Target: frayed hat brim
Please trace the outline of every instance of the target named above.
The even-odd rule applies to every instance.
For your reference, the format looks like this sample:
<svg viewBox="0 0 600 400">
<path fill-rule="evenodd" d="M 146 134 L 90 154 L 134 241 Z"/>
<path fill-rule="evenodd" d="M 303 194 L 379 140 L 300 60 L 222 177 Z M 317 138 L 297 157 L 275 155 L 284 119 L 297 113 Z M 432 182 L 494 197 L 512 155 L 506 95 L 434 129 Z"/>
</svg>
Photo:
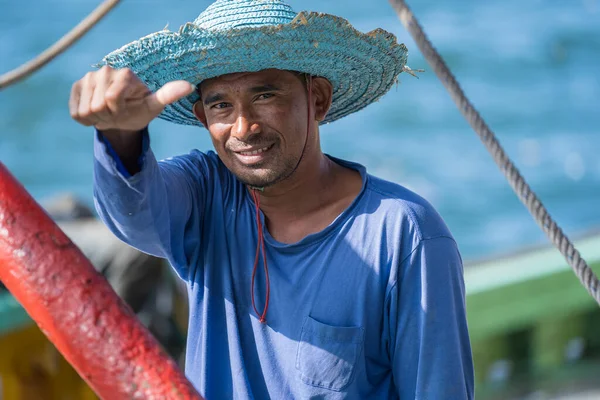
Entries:
<svg viewBox="0 0 600 400">
<path fill-rule="evenodd" d="M 331 122 L 357 111 L 376 101 L 393 86 L 407 62 L 407 50 L 404 44 L 397 43 L 395 36 L 379 28 L 368 33 L 360 33 L 345 19 L 327 14 L 312 12 L 300 12 L 292 22 L 278 25 L 244 26 L 229 30 L 218 31 L 201 28 L 191 23 L 182 26 L 178 32 L 162 31 L 146 36 L 107 55 L 100 64 L 118 68 L 129 68 L 154 92 L 170 81 L 185 80 L 196 85 L 204 80 L 231 73 L 259 71 L 272 68 L 302 72 L 327 78 L 333 84 L 333 96 L 330 111 L 322 123 Z M 180 124 L 202 126 L 192 111 L 193 105 L 200 97 L 195 93 L 166 107 L 159 117 Z"/>
</svg>

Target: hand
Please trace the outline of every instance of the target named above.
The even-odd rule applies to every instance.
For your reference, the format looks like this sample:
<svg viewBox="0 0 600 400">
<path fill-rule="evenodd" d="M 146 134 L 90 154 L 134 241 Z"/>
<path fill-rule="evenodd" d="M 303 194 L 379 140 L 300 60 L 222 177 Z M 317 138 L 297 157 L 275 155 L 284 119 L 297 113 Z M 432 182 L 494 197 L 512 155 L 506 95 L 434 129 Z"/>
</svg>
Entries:
<svg viewBox="0 0 600 400">
<path fill-rule="evenodd" d="M 73 119 L 86 126 L 94 126 L 100 131 L 112 130 L 138 132 L 144 128 L 163 111 L 166 105 L 170 104 L 192 93 L 196 88 L 187 81 L 173 81 L 166 84 L 154 93 L 129 69 L 123 69 L 117 70 L 104 65 L 100 70 L 88 73 L 73 85 L 69 102 L 70 113 Z"/>
</svg>

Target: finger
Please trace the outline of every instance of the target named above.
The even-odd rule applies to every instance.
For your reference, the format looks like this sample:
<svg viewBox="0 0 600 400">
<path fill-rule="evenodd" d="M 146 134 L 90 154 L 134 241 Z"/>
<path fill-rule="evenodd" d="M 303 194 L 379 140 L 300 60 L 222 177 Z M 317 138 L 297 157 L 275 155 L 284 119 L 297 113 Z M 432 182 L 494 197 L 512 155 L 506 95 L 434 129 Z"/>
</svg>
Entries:
<svg viewBox="0 0 600 400">
<path fill-rule="evenodd" d="M 87 126 L 94 125 L 94 120 L 92 114 L 90 110 L 90 105 L 94 90 L 95 86 L 94 73 L 88 72 L 84 77 L 81 82 L 81 88 L 79 101 L 77 113 L 78 113 L 78 121 Z"/>
<path fill-rule="evenodd" d="M 105 100 L 109 109 L 114 115 L 124 111 L 127 100 L 131 97 L 135 97 L 139 94 L 139 99 L 143 99 L 150 91 L 142 81 L 138 79 L 130 69 L 121 69 L 116 74 L 105 94 Z"/>
<path fill-rule="evenodd" d="M 110 84 L 111 79 L 111 75 L 108 67 L 104 66 L 96 73 L 94 81 L 95 81 L 95 86 L 94 91 L 92 97 L 90 101 L 90 111 L 95 114 L 105 112 L 107 107 L 105 99 L 105 93 Z"/>
<path fill-rule="evenodd" d="M 163 110 L 165 106 L 177 101 L 189 95 L 195 91 L 195 86 L 186 81 L 181 80 L 179 81 L 173 81 L 166 84 L 157 91 L 146 98 L 146 103 L 150 111 L 158 115 Z"/>
<path fill-rule="evenodd" d="M 72 118 L 76 120 L 79 118 L 78 110 L 78 106 L 80 99 L 81 86 L 81 82 L 78 81 L 73 84 L 69 100 L 69 111 Z"/>
<path fill-rule="evenodd" d="M 113 70 L 106 66 L 96 73 L 95 80 L 95 86 L 90 105 L 90 110 L 97 128 L 99 123 L 103 123 L 103 125 L 110 125 L 110 124 L 114 118 L 107 105 L 105 98 L 105 93 L 111 82 L 112 78 L 111 71 Z"/>
</svg>

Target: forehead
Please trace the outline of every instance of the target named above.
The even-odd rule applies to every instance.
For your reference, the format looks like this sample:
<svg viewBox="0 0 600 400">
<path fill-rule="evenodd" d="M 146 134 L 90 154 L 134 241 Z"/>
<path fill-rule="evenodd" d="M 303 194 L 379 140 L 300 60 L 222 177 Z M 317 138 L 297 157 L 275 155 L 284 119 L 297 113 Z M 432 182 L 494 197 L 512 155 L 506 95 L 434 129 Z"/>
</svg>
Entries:
<svg viewBox="0 0 600 400">
<path fill-rule="evenodd" d="M 274 69 L 270 69 L 256 72 L 248 72 L 228 74 L 206 80 L 200 83 L 200 89 L 202 93 L 206 93 L 210 91 L 240 90 L 258 85 L 263 85 L 267 84 L 274 85 L 276 84 L 282 88 L 291 87 L 300 84 L 302 77 L 300 73 L 289 71 Z"/>
</svg>

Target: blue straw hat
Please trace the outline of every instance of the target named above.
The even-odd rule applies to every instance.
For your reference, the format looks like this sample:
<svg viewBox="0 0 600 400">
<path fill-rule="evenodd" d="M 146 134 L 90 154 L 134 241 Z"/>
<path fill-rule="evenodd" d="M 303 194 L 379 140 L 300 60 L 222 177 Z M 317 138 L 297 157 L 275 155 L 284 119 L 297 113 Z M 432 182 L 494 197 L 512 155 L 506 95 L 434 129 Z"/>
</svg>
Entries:
<svg viewBox="0 0 600 400">
<path fill-rule="evenodd" d="M 107 55 L 100 64 L 118 68 L 130 68 L 153 92 L 172 80 L 185 80 L 195 85 L 207 79 L 230 73 L 258 71 L 271 68 L 296 71 L 327 78 L 333 84 L 333 96 L 331 108 L 323 123 L 331 122 L 363 108 L 377 100 L 393 86 L 402 70 L 406 70 L 407 50 L 404 44 L 398 44 L 394 35 L 379 28 L 365 34 L 358 31 L 345 19 L 331 15 L 304 11 L 296 14 L 290 6 L 279 0 L 216 0 L 194 22 L 183 25 L 177 33 L 165 30 L 148 35 Z M 202 126 L 193 114 L 192 106 L 200 98 L 196 92 L 166 107 L 159 117 L 180 124 Z"/>
</svg>

